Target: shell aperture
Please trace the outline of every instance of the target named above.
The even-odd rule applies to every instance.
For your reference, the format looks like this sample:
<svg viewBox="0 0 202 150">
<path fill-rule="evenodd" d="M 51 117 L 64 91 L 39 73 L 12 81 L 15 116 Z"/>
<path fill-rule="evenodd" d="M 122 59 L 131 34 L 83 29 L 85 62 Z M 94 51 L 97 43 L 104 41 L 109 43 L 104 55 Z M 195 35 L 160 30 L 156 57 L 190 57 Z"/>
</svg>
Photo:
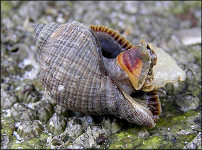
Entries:
<svg viewBox="0 0 202 150">
<path fill-rule="evenodd" d="M 133 44 L 132 44 L 120 34 L 116 31 L 110 28 L 100 25 L 90 25 L 90 27 L 93 31 L 95 35 L 98 39 L 101 46 L 103 56 L 109 58 L 116 58 L 117 55 L 122 52 L 125 51 L 130 48 L 133 47 Z"/>
</svg>

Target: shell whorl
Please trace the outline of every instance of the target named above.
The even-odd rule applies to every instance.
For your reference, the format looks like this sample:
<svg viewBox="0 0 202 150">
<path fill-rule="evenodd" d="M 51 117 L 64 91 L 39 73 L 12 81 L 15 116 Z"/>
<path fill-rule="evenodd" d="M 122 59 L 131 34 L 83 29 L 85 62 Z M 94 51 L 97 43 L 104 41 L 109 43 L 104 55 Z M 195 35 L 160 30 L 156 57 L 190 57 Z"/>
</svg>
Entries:
<svg viewBox="0 0 202 150">
<path fill-rule="evenodd" d="M 39 54 L 40 57 L 41 52 L 43 48 L 43 47 L 49 39 L 53 32 L 58 28 L 60 24 L 53 22 L 49 24 L 43 24 L 43 23 L 35 25 L 34 29 L 36 40 L 37 38 L 37 51 Z"/>
<path fill-rule="evenodd" d="M 33 25 L 36 38 L 38 38 L 39 34 L 46 24 L 42 23 L 38 23 L 40 24 L 35 24 Z"/>
<path fill-rule="evenodd" d="M 108 113 L 114 109 L 108 110 L 106 107 L 110 105 L 108 100 L 111 94 L 115 93 L 112 99 L 120 93 L 119 91 L 117 94 L 116 86 L 112 82 L 109 77 L 104 74 L 106 74 L 104 68 L 101 56 L 99 53 L 100 49 L 98 42 L 94 36 L 90 28 L 81 23 L 73 22 L 72 23 L 64 24 L 57 27 L 57 29 L 51 30 L 49 28 L 50 25 L 44 27 L 42 32 L 51 34 L 47 36 L 42 36 L 49 38 L 44 40 L 43 46 L 40 55 L 41 70 L 39 76 L 42 83 L 45 87 L 49 93 L 57 102 L 65 105 L 69 109 L 77 111 L 81 111 L 87 114 L 103 114 Z M 106 101 L 101 102 L 104 98 Z M 107 86 L 110 90 L 106 90 Z M 110 104 L 114 106 L 114 104 Z"/>
</svg>

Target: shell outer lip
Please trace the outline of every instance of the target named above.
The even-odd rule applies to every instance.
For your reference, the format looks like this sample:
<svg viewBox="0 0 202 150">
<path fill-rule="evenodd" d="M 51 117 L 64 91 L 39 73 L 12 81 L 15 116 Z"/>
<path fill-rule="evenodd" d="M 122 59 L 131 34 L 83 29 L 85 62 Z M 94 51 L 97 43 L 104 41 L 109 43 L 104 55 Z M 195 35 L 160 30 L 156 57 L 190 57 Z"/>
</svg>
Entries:
<svg viewBox="0 0 202 150">
<path fill-rule="evenodd" d="M 125 97 L 128 102 L 130 103 L 134 110 L 135 110 L 136 114 L 140 114 L 139 115 L 138 117 L 137 115 L 135 119 L 140 119 L 138 120 L 139 124 L 140 125 L 145 126 L 151 128 L 155 127 L 156 123 L 155 122 L 156 120 L 153 115 L 151 111 L 147 108 L 141 104 L 139 103 L 133 98 L 129 95 L 123 90 L 121 90 L 121 91 Z"/>
</svg>

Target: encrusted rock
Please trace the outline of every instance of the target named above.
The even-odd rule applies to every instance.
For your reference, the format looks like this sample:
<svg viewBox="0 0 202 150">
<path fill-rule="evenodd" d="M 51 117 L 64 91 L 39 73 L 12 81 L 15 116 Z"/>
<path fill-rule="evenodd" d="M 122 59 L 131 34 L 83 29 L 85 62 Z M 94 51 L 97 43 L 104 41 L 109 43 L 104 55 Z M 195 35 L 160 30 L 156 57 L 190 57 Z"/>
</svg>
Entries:
<svg viewBox="0 0 202 150">
<path fill-rule="evenodd" d="M 78 124 L 77 120 L 76 122 L 76 117 L 71 117 L 73 118 L 69 118 L 67 122 L 67 126 L 63 134 L 64 135 L 68 135 L 68 139 L 71 140 L 71 141 L 79 136 L 84 132 L 83 127 L 82 125 Z"/>
<path fill-rule="evenodd" d="M 47 91 L 44 91 L 44 95 L 43 95 L 45 100 L 47 100 L 54 106 L 58 104 L 53 100 L 55 99 L 53 99 L 49 96 Z"/>
<path fill-rule="evenodd" d="M 66 121 L 65 117 L 61 116 L 60 116 L 55 113 L 51 118 L 47 124 L 47 128 L 49 132 L 50 132 L 54 135 L 57 135 L 63 132 L 64 132 L 65 129 L 67 124 Z"/>
<path fill-rule="evenodd" d="M 68 110 L 64 107 L 60 105 L 56 105 L 54 109 L 56 111 L 54 112 L 58 114 L 56 115 L 63 115 L 65 117 L 69 116 L 68 115 Z"/>
<path fill-rule="evenodd" d="M 11 117 L 5 112 L 4 112 L 2 113 L 1 114 L 1 134 L 4 135 L 8 136 L 12 135 L 14 130 L 15 130 L 15 120 Z"/>
<path fill-rule="evenodd" d="M 1 138 L 1 149 L 7 149 L 8 145 L 9 145 L 9 140 L 10 142 L 9 138 L 10 137 L 6 135 L 2 135 Z"/>
<path fill-rule="evenodd" d="M 201 137 L 201 132 L 199 132 L 199 134 L 190 142 L 186 145 L 185 145 L 183 149 L 201 149 L 202 148 L 201 143 L 202 142 Z"/>
<path fill-rule="evenodd" d="M 101 124 L 105 127 L 110 130 L 111 133 L 116 133 L 120 131 L 121 130 L 121 126 L 120 125 L 116 120 L 114 117 L 111 121 L 110 118 L 106 118 L 106 117 L 102 120 Z"/>
<path fill-rule="evenodd" d="M 87 129 L 87 131 L 77 138 L 77 139 L 70 145 L 66 147 L 71 149 L 78 148 L 82 148 L 86 149 L 91 148 L 99 148 L 99 146 L 96 141 L 98 141 L 97 139 L 101 136 L 105 138 L 107 138 L 108 137 L 110 133 L 108 129 L 101 128 L 103 127 L 101 126 L 89 126 Z"/>
<path fill-rule="evenodd" d="M 138 132 L 138 138 L 144 139 L 148 139 L 150 135 L 149 131 L 145 129 L 144 129 Z"/>
<path fill-rule="evenodd" d="M 37 112 L 37 113 L 39 120 L 46 123 L 53 115 L 54 113 L 54 108 L 52 104 L 48 101 L 46 100 L 42 100 L 44 101 L 41 101 L 35 106 L 34 107 Z"/>
<path fill-rule="evenodd" d="M 41 95 L 35 88 L 33 84 L 26 84 L 25 86 L 24 84 L 19 93 L 19 97 L 20 101 L 22 101 L 26 103 L 33 103 L 39 101 L 41 97 Z"/>
<path fill-rule="evenodd" d="M 1 83 L 1 89 L 6 91 L 9 90 L 10 86 L 10 83 Z M 1 95 L 2 95 L 2 94 L 1 93 Z"/>
<path fill-rule="evenodd" d="M 79 120 L 81 120 L 82 126 L 85 131 L 86 131 L 89 126 L 94 124 L 93 118 L 91 116 L 85 115 L 84 117 L 80 117 Z"/>
<path fill-rule="evenodd" d="M 65 143 L 60 139 L 60 137 L 59 136 L 51 136 L 47 138 L 47 146 L 51 148 L 52 149 L 61 148 L 59 147 Z"/>
<path fill-rule="evenodd" d="M 2 88 L 1 90 L 1 105 L 2 109 L 10 109 L 13 105 L 14 104 L 19 101 L 17 96 L 13 93 L 9 91 L 4 91 Z"/>
<path fill-rule="evenodd" d="M 189 45 L 198 44 L 196 43 L 201 43 L 201 28 L 193 28 L 189 29 L 183 29 L 178 31 L 177 34 L 179 37 L 182 43 L 187 46 Z"/>
<path fill-rule="evenodd" d="M 36 120 L 34 121 L 25 121 L 21 122 L 16 126 L 18 127 L 17 131 L 20 136 L 25 140 L 29 140 L 40 135 L 43 130 L 44 130 L 42 125 L 37 121 Z"/>
<path fill-rule="evenodd" d="M 16 103 L 12 106 L 11 111 L 11 116 L 15 119 L 13 120 L 20 121 L 31 121 L 37 119 L 37 115 L 36 111 L 35 111 L 24 104 Z"/>
<path fill-rule="evenodd" d="M 186 112 L 191 109 L 196 109 L 199 105 L 200 100 L 199 99 L 196 95 L 188 94 L 184 94 L 186 95 L 182 95 L 178 96 L 176 102 L 180 108 L 181 111 Z"/>
<path fill-rule="evenodd" d="M 10 53 L 12 58 L 13 58 L 13 60 L 19 63 L 26 58 L 27 58 L 29 51 L 29 49 L 27 45 L 23 43 L 18 43 L 14 44 L 10 43 L 7 48 L 9 53 Z M 11 35 L 11 37 L 15 37 L 13 36 L 15 35 L 17 38 L 18 41 L 19 39 L 20 38 L 16 36 L 15 33 L 13 33 L 14 35 Z M 13 42 L 9 40 L 11 39 L 7 40 L 10 42 Z"/>
</svg>

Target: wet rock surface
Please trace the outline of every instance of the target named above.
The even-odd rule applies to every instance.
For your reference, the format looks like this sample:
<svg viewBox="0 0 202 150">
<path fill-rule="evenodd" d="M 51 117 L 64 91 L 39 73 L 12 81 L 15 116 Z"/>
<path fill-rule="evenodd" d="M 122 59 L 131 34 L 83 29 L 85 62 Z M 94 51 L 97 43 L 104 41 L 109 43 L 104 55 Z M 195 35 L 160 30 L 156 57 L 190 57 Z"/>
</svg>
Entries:
<svg viewBox="0 0 202 150">
<path fill-rule="evenodd" d="M 40 94 L 35 88 L 33 84 L 26 84 L 28 85 L 23 85 L 19 91 L 19 95 L 18 93 L 20 101 L 26 103 L 33 103 L 38 101 L 42 98 L 40 98 L 41 95 Z"/>
<path fill-rule="evenodd" d="M 48 123 L 47 124 L 47 130 L 54 135 L 57 135 L 61 133 L 65 130 L 66 126 L 66 119 L 62 116 L 60 116 L 55 113 L 50 119 Z"/>
<path fill-rule="evenodd" d="M 4 91 L 6 90 L 1 89 L 1 97 L 2 95 L 1 100 L 1 105 L 2 109 L 6 110 L 4 109 L 10 109 L 13 105 L 14 104 L 19 101 L 17 96 L 13 93 L 9 91 Z"/>
<path fill-rule="evenodd" d="M 164 149 L 168 148 L 177 149 L 201 149 L 201 1 L 191 2 L 192 1 L 182 2 L 166 2 L 116 1 L 109 2 L 105 1 L 94 2 L 90 1 L 61 1 L 55 2 L 51 1 L 47 2 L 21 1 L 3 1 L 1 8 L 2 19 L 1 30 L 1 136 L 1 149 L 15 149 L 19 148 L 38 149 L 56 148 L 83 149 L 91 148 L 134 149 L 159 148 Z M 124 120 L 116 118 L 112 116 L 91 116 L 81 113 L 68 111 L 64 107 L 57 104 L 48 96 L 37 77 L 39 70 L 38 58 L 35 52 L 35 41 L 32 24 L 37 23 L 46 23 L 53 22 L 66 23 L 75 20 L 79 21 L 88 25 L 95 24 L 101 24 L 113 28 L 121 33 L 132 43 L 136 44 L 143 38 L 146 42 L 151 43 L 162 48 L 171 55 L 186 73 L 187 77 L 185 82 L 181 82 L 177 84 L 167 84 L 164 89 L 165 93 L 158 93 L 162 104 L 162 112 L 157 122 L 156 127 L 151 129 L 131 124 Z"/>
<path fill-rule="evenodd" d="M 42 101 L 41 101 L 34 106 L 34 108 L 37 112 L 37 113 L 39 120 L 45 123 L 49 121 L 49 119 L 53 116 L 54 112 L 54 107 L 49 101 L 45 100 L 44 100 Z"/>
<path fill-rule="evenodd" d="M 190 142 L 186 145 L 185 146 L 183 149 L 201 149 L 201 141 L 202 143 L 201 138 L 201 132 L 199 132 L 199 134 Z"/>
<path fill-rule="evenodd" d="M 36 111 L 24 104 L 18 103 L 16 103 L 12 106 L 11 111 L 11 116 L 15 119 L 13 120 L 20 121 L 29 121 L 37 119 L 37 115 Z"/>
<path fill-rule="evenodd" d="M 97 144 L 100 144 L 104 142 L 105 142 L 105 141 L 109 135 L 109 131 L 103 128 L 101 127 L 103 126 L 90 126 L 86 129 L 88 130 L 77 138 L 76 137 L 75 141 L 71 144 L 66 147 L 71 149 L 84 148 L 98 148 L 101 147 Z"/>
<path fill-rule="evenodd" d="M 38 137 L 40 133 L 44 130 L 42 125 L 38 121 L 34 120 L 36 121 L 27 121 L 21 122 L 17 125 L 16 125 L 18 129 L 17 128 L 17 132 L 20 136 L 21 137 L 25 140 L 29 140 L 33 138 L 34 137 Z"/>
</svg>

